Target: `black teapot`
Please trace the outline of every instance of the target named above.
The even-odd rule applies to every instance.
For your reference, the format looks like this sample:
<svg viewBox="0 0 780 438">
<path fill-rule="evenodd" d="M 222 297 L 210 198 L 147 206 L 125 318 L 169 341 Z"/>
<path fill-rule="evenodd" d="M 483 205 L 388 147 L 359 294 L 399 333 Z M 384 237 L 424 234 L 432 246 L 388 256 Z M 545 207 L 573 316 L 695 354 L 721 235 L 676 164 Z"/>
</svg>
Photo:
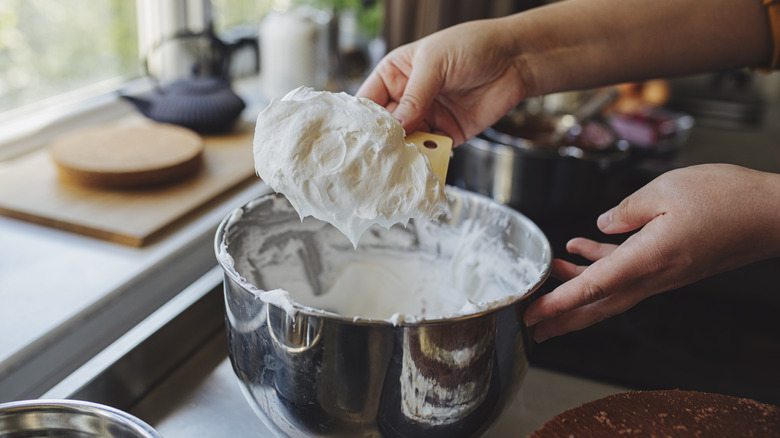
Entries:
<svg viewBox="0 0 780 438">
<path fill-rule="evenodd" d="M 169 40 L 196 40 L 194 46 L 198 52 L 189 68 L 190 76 L 176 80 L 163 86 L 158 83 L 153 91 L 145 95 L 123 95 L 122 97 L 134 104 L 139 111 L 147 117 L 155 121 L 183 126 L 202 134 L 216 134 L 225 132 L 232 127 L 245 107 L 245 103 L 232 89 L 230 82 L 230 65 L 232 53 L 241 46 L 250 45 L 254 47 L 255 56 L 257 56 L 257 41 L 252 39 L 242 39 L 230 44 L 223 42 L 210 29 L 201 33 L 183 32 L 175 35 Z M 148 55 L 144 62 L 144 68 L 148 73 Z"/>
</svg>

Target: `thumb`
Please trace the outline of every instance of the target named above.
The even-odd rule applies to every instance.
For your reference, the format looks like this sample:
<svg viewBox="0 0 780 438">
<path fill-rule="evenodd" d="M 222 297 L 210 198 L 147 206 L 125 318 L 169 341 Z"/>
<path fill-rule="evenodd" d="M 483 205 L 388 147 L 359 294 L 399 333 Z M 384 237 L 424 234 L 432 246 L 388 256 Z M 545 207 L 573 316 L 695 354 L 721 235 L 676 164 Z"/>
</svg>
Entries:
<svg viewBox="0 0 780 438">
<path fill-rule="evenodd" d="M 654 218 L 662 213 L 654 202 L 652 197 L 644 196 L 644 192 L 641 190 L 624 199 L 620 204 L 599 216 L 597 220 L 597 226 L 604 234 L 618 234 L 632 231 L 644 226 Z"/>
<path fill-rule="evenodd" d="M 405 131 L 410 133 L 417 129 L 425 117 L 435 98 L 442 86 L 443 78 L 437 69 L 431 69 L 428 62 L 416 62 L 413 68 L 398 105 L 393 113 L 394 117 L 400 121 Z"/>
</svg>

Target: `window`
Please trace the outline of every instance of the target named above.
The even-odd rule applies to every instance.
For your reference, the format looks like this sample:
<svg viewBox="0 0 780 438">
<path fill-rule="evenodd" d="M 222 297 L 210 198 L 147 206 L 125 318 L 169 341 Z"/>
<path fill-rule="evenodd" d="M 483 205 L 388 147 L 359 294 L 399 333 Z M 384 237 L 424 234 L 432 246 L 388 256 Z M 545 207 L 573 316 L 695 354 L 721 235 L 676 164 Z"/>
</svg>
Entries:
<svg viewBox="0 0 780 438">
<path fill-rule="evenodd" d="M 219 34 L 241 26 L 249 24 L 251 25 L 259 23 L 265 16 L 271 8 L 273 0 L 211 0 L 213 20 L 216 32 Z"/>
<path fill-rule="evenodd" d="M 218 32 L 227 31 L 242 23 L 250 27 L 260 21 L 275 0 L 72 0 L 66 2 L 55 0 L 2 0 L 0 4 L 0 162 L 41 146 L 64 128 L 63 123 L 72 127 L 71 119 L 87 112 L 104 119 L 118 116 L 127 109 L 116 103 L 117 92 L 128 88 L 135 90 L 148 87 L 148 82 L 129 82 L 142 77 L 146 50 L 181 30 L 201 31 L 212 19 Z M 30 135 L 45 129 L 46 135 Z"/>
<path fill-rule="evenodd" d="M 4 0 L 0 5 L 0 97 L 0 112 L 5 112 L 86 87 L 93 88 L 108 84 L 115 84 L 139 75 L 138 60 L 138 37 L 136 31 L 136 2 L 122 0 L 70 0 L 66 2 L 55 0 Z"/>
<path fill-rule="evenodd" d="M 142 74 L 142 51 L 174 33 L 179 29 L 202 30 L 205 23 L 212 20 L 217 33 L 229 32 L 237 27 L 257 25 L 274 4 L 286 2 L 275 0 L 71 0 L 65 2 L 58 0 L 4 0 L 0 5 L 0 114 L 26 107 L 54 97 L 78 91 L 116 89 L 119 85 Z"/>
<path fill-rule="evenodd" d="M 163 54 L 159 48 L 161 43 L 182 31 L 201 32 L 211 24 L 218 36 L 231 40 L 256 36 L 261 21 L 271 9 L 284 9 L 303 4 L 321 8 L 362 10 L 360 24 L 376 30 L 382 10 L 381 2 L 374 0 L 44 0 L 1 0 L 0 5 L 0 162 L 39 147 L 60 128 L 48 129 L 46 136 L 29 136 L 64 120 L 72 128 L 70 119 L 86 112 L 99 113 L 103 118 L 114 117 L 124 110 L 117 102 L 117 91 L 149 89 L 150 81 L 127 82 L 144 76 L 147 54 L 157 51 L 154 55 L 149 55 L 151 73 L 171 73 L 175 78 L 181 69 L 186 68 L 175 46 L 172 55 L 170 43 Z M 105 111 L 105 105 L 113 105 L 112 111 Z M 244 66 L 243 73 L 251 71 Z"/>
</svg>

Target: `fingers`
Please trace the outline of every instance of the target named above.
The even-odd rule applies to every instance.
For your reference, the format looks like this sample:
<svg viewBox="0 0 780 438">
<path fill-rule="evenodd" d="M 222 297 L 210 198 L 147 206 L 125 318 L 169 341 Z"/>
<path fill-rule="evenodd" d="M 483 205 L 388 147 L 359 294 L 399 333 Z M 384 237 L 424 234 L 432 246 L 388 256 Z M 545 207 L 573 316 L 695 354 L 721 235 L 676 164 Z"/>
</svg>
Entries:
<svg viewBox="0 0 780 438">
<path fill-rule="evenodd" d="M 394 112 L 398 105 L 398 103 L 394 101 L 389 101 L 385 106 L 388 111 L 392 113 Z"/>
<path fill-rule="evenodd" d="M 529 306 L 524 316 L 527 326 L 535 326 L 534 337 L 540 342 L 545 339 L 589 326 L 628 308 L 640 300 L 635 292 L 614 293 L 621 289 L 619 279 L 609 277 L 610 273 L 615 266 L 613 262 L 604 263 L 600 261 L 586 267 L 579 267 L 564 262 L 556 264 L 557 274 L 560 274 L 564 283 L 551 292 L 539 298 Z"/>
<path fill-rule="evenodd" d="M 603 244 L 584 238 L 576 238 L 567 243 L 567 251 L 572 254 L 577 254 L 591 261 L 595 261 L 607 256 L 613 252 L 617 247 L 617 245 L 609 244 Z M 583 273 L 588 266 L 581 266 L 559 259 L 555 259 L 552 263 L 551 275 L 561 281 L 568 281 L 578 276 Z"/>
<path fill-rule="evenodd" d="M 549 318 L 577 307 L 592 303 L 608 296 L 607 288 L 601 285 L 607 278 L 599 276 L 600 265 L 595 263 L 590 266 L 580 266 L 555 258 L 552 265 L 552 275 L 565 283 L 557 288 L 553 293 L 537 299 L 543 302 L 542 308 L 538 309 L 539 305 L 535 302 L 526 313 L 526 324 L 531 325 L 543 319 Z M 573 254 L 578 254 L 591 261 L 595 262 L 613 253 L 618 246 L 614 245 L 599 243 L 589 239 L 585 239 L 580 237 L 569 241 L 566 245 L 566 250 Z M 587 277 L 583 275 L 586 271 L 590 271 Z M 595 273 L 595 280 L 590 280 Z"/>
<path fill-rule="evenodd" d="M 720 173 L 731 170 L 707 166 L 668 172 L 633 194 L 598 219 L 598 226 L 604 233 L 620 233 L 642 228 L 617 247 L 583 239 L 574 239 L 567 244 L 567 250 L 594 262 L 586 268 L 562 261 L 554 261 L 553 274 L 565 282 L 530 304 L 524 316 L 527 326 L 534 326 L 534 338 L 540 341 L 586 327 L 628 309 L 646 297 L 683 286 L 715 273 L 745 264 L 747 259 L 739 255 L 739 248 L 747 240 L 750 254 L 755 258 L 757 239 L 740 237 L 735 240 L 733 228 L 744 229 L 746 224 L 727 214 L 739 209 L 739 200 L 745 196 L 738 191 L 730 194 L 734 178 Z"/>
<path fill-rule="evenodd" d="M 525 316 L 526 325 L 530 326 L 544 320 L 552 318 L 570 310 L 587 305 L 607 297 L 611 292 L 602 280 L 597 277 L 593 279 L 594 264 L 584 269 L 577 275 L 572 277 L 550 293 L 539 298 L 527 309 Z M 576 270 L 570 267 L 564 274 L 572 274 Z"/>
<path fill-rule="evenodd" d="M 612 298 L 613 293 L 624 291 L 656 265 L 649 259 L 651 254 L 642 238 L 636 235 L 627 241 L 621 252 L 618 245 L 600 243 L 586 238 L 576 238 L 569 241 L 565 247 L 569 253 L 579 255 L 594 263 L 588 267 L 578 266 L 567 262 L 559 261 L 553 265 L 553 276 L 565 282 L 554 291 L 538 300 L 531 306 L 526 314 L 526 320 L 529 325 L 569 312 L 572 316 L 569 323 L 579 328 L 584 327 L 579 325 L 591 321 L 585 326 L 618 312 L 624 306 L 637 301 Z M 631 231 L 646 225 L 656 217 L 663 214 L 651 193 L 641 189 L 625 199 L 617 206 L 601 215 L 596 222 L 598 226 L 604 233 L 619 233 Z M 603 300 L 607 303 L 619 301 L 621 306 L 603 308 L 604 304 L 592 305 Z M 578 309 L 585 307 L 592 309 L 583 311 Z"/>
<path fill-rule="evenodd" d="M 560 275 L 564 283 L 551 292 L 539 298 L 531 304 L 525 314 L 526 324 L 530 326 L 600 301 L 609 298 L 608 303 L 615 299 L 612 295 L 623 295 L 631 298 L 629 302 L 659 291 L 657 282 L 663 282 L 660 276 L 652 275 L 655 269 L 664 269 L 653 260 L 654 249 L 645 246 L 647 239 L 634 235 L 619 247 L 607 244 L 601 244 L 585 239 L 573 239 L 568 246 L 575 253 L 579 253 L 588 259 L 595 260 L 590 266 L 584 267 L 569 266 L 561 262 L 555 264 L 556 273 Z M 604 315 L 614 314 L 612 307 L 590 319 L 597 320 Z M 626 298 L 622 298 L 617 300 L 623 303 Z M 601 307 L 589 307 L 594 310 Z"/>
<path fill-rule="evenodd" d="M 414 64 L 400 100 L 398 106 L 393 113 L 394 117 L 400 121 L 406 132 L 411 132 L 417 129 L 425 117 L 435 98 L 441 89 L 443 81 L 443 74 L 431 65 L 433 64 L 426 59 L 419 59 L 415 58 Z"/>
<path fill-rule="evenodd" d="M 581 274 L 586 268 L 585 266 L 579 266 L 569 262 L 559 259 L 554 259 L 552 263 L 551 275 L 555 278 L 562 281 L 568 281 Z"/>
<path fill-rule="evenodd" d="M 415 42 L 395 49 L 382 59 L 360 86 L 355 96 L 369 99 L 393 112 L 405 90 L 412 69 L 411 60 L 414 52 Z"/>
<path fill-rule="evenodd" d="M 660 205 L 655 198 L 652 193 L 647 190 L 647 186 L 626 198 L 617 206 L 600 215 L 596 222 L 598 227 L 604 234 L 617 234 L 632 231 L 642 227 L 654 218 L 664 213 L 664 211 L 659 209 Z"/>
<path fill-rule="evenodd" d="M 390 101 L 390 94 L 380 74 L 378 69 L 374 69 L 361 85 L 355 95 L 357 97 L 363 97 L 371 100 L 382 106 L 387 106 Z"/>
<path fill-rule="evenodd" d="M 425 55 L 413 57 L 417 44 L 413 43 L 395 50 L 382 60 L 361 85 L 356 93 L 356 97 L 365 97 L 387 108 L 401 124 L 406 133 L 410 133 L 419 129 L 431 130 L 431 126 L 422 127 L 422 123 L 425 118 L 442 86 L 444 74 L 440 72 L 442 66 L 436 67 L 434 62 Z"/>
<path fill-rule="evenodd" d="M 592 262 L 607 256 L 613 252 L 617 247 L 617 245 L 599 243 L 589 239 L 581 238 L 576 238 L 569 241 L 566 246 L 567 251 L 571 254 L 579 255 Z"/>
<path fill-rule="evenodd" d="M 641 297 L 631 294 L 615 294 L 604 299 L 576 309 L 547 320 L 541 322 L 533 326 L 533 337 L 536 342 L 542 342 L 550 338 L 585 328 L 602 321 L 610 317 L 626 311 L 641 301 Z"/>
</svg>

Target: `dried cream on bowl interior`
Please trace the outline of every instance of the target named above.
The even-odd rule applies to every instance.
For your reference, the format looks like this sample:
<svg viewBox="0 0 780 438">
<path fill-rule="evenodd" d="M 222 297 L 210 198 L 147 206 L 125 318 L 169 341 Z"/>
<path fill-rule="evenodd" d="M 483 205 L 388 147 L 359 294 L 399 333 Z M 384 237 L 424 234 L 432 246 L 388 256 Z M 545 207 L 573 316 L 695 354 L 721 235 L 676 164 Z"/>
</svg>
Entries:
<svg viewBox="0 0 780 438">
<path fill-rule="evenodd" d="M 367 99 L 354 97 L 345 93 L 334 93 L 302 87 L 292 91 L 279 100 L 275 100 L 258 116 L 254 141 L 254 157 L 257 174 L 276 192 L 284 194 L 301 217 L 312 216 L 333 225 L 348 237 L 356 248 L 362 233 L 375 223 L 387 228 L 399 222 L 406 225 L 409 219 L 434 220 L 446 211 L 446 199 L 443 189 L 425 156 L 417 147 L 404 141 L 405 134 L 400 124 L 386 109 Z"/>
</svg>

